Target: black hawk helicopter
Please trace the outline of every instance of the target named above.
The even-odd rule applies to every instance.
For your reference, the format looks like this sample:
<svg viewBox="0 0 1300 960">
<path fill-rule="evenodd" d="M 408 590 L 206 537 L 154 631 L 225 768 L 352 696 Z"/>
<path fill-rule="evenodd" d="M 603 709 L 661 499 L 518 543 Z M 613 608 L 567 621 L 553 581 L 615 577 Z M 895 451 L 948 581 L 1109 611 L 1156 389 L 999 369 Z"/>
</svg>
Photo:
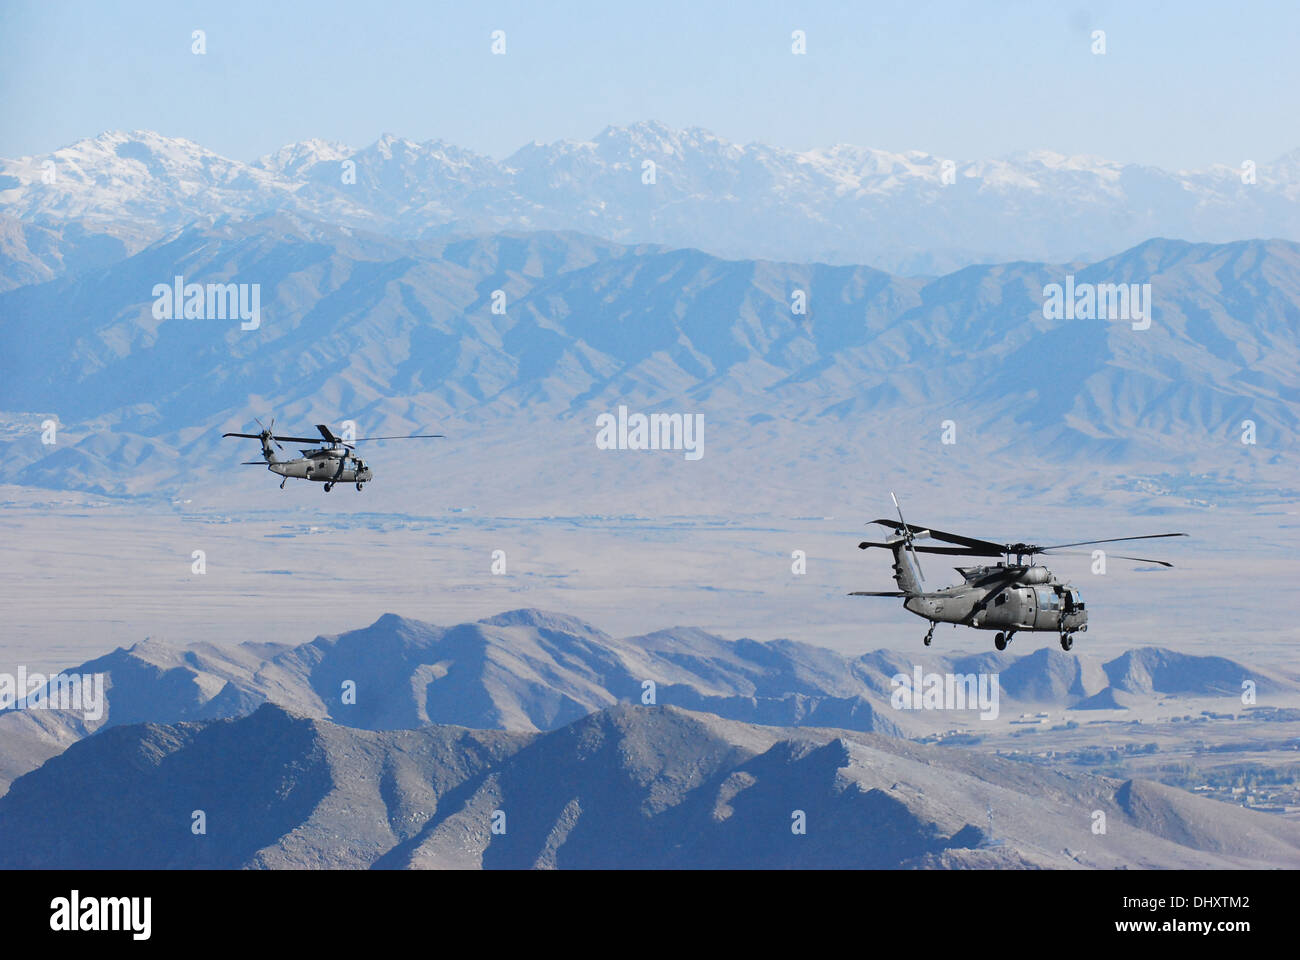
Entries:
<svg viewBox="0 0 1300 960">
<path fill-rule="evenodd" d="M 322 482 L 326 493 L 331 491 L 335 483 L 354 483 L 358 492 L 373 479 L 373 471 L 361 458 L 355 455 L 354 445 L 362 442 L 386 440 L 436 438 L 444 435 L 426 435 L 367 437 L 346 441 L 338 437 L 324 424 L 315 425 L 322 439 L 274 435 L 273 430 L 275 419 L 268 428 L 259 419 L 254 418 L 261 429 L 261 433 L 224 433 L 223 437 L 241 437 L 261 440 L 263 461 L 244 461 L 243 465 L 265 465 L 269 471 L 283 477 L 280 488 L 291 478 Z M 318 448 L 300 450 L 302 457 L 284 460 L 280 459 L 272 448 L 272 441 L 279 450 L 284 449 L 280 441 L 321 444 Z"/>
<path fill-rule="evenodd" d="M 1059 580 L 1045 567 L 1032 563 L 1035 555 L 1061 551 L 1067 548 L 1125 541 L 1187 536 L 1184 532 L 1077 542 L 1047 546 L 1023 543 L 999 543 L 906 524 L 896 497 L 891 493 L 900 520 L 878 519 L 871 522 L 892 529 L 895 534 L 884 542 L 861 542 L 859 548 L 881 547 L 892 551 L 894 577 L 900 590 L 881 592 L 854 591 L 850 596 L 903 597 L 905 609 L 931 622 L 923 643 L 929 646 L 937 623 L 961 624 L 978 629 L 998 631 L 993 641 L 997 650 L 1004 650 L 1017 631 L 1058 632 L 1062 649 L 1068 651 L 1073 647 L 1073 633 L 1087 631 L 1088 612 L 1077 588 Z M 994 565 L 955 567 L 966 582 L 931 592 L 924 591 L 918 552 L 963 556 L 1003 558 Z M 1120 559 L 1171 567 L 1169 562 L 1124 556 Z M 915 545 L 915 540 L 928 537 L 954 546 Z"/>
</svg>

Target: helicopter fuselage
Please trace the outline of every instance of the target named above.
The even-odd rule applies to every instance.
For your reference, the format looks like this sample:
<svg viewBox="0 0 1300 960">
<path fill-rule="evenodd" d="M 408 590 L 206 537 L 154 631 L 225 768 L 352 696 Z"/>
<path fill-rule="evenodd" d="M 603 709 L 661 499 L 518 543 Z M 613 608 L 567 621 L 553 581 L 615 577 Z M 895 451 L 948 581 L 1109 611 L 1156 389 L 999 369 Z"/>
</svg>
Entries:
<svg viewBox="0 0 1300 960">
<path fill-rule="evenodd" d="M 289 460 L 277 460 L 266 465 L 271 472 L 288 478 L 303 479 L 330 484 L 337 483 L 365 483 L 373 479 L 373 471 L 367 464 L 344 449 L 325 448 L 317 450 L 303 450 L 301 457 Z"/>
<path fill-rule="evenodd" d="M 1069 583 L 1058 581 L 1046 567 L 1035 565 L 997 565 L 957 569 L 965 579 L 964 583 L 939 590 L 905 597 L 904 609 L 932 622 L 960 624 L 978 629 L 1012 632 L 1033 631 L 1064 633 L 1087 631 L 1087 610 L 1078 590 Z"/>
</svg>

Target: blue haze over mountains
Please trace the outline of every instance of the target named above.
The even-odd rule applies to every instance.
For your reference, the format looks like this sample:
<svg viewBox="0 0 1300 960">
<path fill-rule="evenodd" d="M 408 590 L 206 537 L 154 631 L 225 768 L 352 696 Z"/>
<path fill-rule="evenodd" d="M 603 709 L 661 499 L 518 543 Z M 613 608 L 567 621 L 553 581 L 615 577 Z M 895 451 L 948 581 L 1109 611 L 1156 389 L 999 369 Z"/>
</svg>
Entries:
<svg viewBox="0 0 1300 960">
<path fill-rule="evenodd" d="M 950 415 L 991 450 L 1060 462 L 1137 463 L 1198 468 L 1226 478 L 1266 483 L 1295 451 L 1300 360 L 1294 331 L 1300 314 L 1300 245 L 1282 241 L 1243 241 L 1221 245 L 1155 239 L 1098 264 L 973 266 L 939 279 L 894 277 L 871 268 L 724 260 L 699 251 L 616 245 L 581 235 L 548 233 L 411 241 L 360 233 L 280 214 L 188 228 L 90 275 L 65 277 L 0 293 L 0 323 L 7 355 L 0 410 L 58 416 L 69 439 L 53 453 L 12 434 L 4 443 L 4 481 L 114 493 L 141 493 L 184 474 L 187 458 L 214 452 L 219 428 L 243 429 L 253 416 L 275 413 L 285 422 L 356 419 L 367 433 L 392 432 L 460 417 L 485 423 L 518 416 L 587 421 L 619 404 L 705 411 L 715 449 L 744 441 L 740 426 L 779 417 L 833 435 L 885 420 L 914 443 Z M 1141 332 L 1120 321 L 1042 319 L 1042 288 L 1069 270 L 1082 282 L 1152 283 L 1154 323 Z M 234 320 L 154 320 L 149 290 L 181 271 L 189 282 L 261 282 L 263 326 L 245 333 Z M 1259 449 L 1236 441 L 1243 418 L 1258 422 Z M 788 304 L 795 289 L 809 292 L 809 315 L 793 315 Z M 507 317 L 489 312 L 494 288 L 508 295 Z"/>
</svg>

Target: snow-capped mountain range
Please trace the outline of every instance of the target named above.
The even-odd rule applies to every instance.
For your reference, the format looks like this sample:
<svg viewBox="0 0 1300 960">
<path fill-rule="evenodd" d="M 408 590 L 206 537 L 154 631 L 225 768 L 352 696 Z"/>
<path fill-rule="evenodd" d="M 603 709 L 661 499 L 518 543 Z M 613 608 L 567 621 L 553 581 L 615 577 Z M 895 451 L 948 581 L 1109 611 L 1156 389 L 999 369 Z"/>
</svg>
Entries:
<svg viewBox="0 0 1300 960">
<path fill-rule="evenodd" d="M 249 164 L 221 156 L 191 141 L 146 131 L 108 132 L 41 156 L 0 161 L 0 212 L 29 230 L 59 228 L 71 222 L 92 234 L 107 233 L 130 253 L 192 221 L 288 210 L 323 221 L 408 238 L 517 230 L 576 230 L 613 241 L 699 248 L 724 257 L 868 265 L 902 274 L 937 274 L 977 262 L 1100 260 L 1155 236 L 1210 242 L 1260 238 L 1300 239 L 1300 149 L 1270 162 L 1257 157 L 1250 172 L 1235 163 L 1187 173 L 1040 150 L 988 161 L 964 161 L 916 151 L 898 153 L 847 145 L 804 151 L 729 142 L 701 129 L 674 130 L 656 122 L 606 128 L 592 140 L 528 144 L 501 161 L 440 141 L 416 142 L 387 134 L 362 150 L 320 140 L 295 142 Z M 32 279 L 49 279 L 67 266 L 37 258 Z"/>
</svg>

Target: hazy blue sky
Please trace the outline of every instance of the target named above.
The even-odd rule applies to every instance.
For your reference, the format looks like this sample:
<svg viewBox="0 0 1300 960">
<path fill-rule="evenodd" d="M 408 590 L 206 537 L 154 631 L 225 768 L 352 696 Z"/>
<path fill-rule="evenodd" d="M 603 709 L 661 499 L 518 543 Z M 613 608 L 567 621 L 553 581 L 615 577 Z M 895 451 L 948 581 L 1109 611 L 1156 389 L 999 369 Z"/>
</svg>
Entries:
<svg viewBox="0 0 1300 960">
<path fill-rule="evenodd" d="M 607 125 L 654 118 L 672 126 L 703 126 L 728 139 L 802 148 L 845 142 L 896 150 L 919 149 L 967 160 L 1040 147 L 1181 168 L 1269 159 L 1300 147 L 1299 3 L 1121 2 L 901 2 L 731 3 L 677 0 L 445 4 L 368 2 L 63 3 L 3 1 L 0 11 L 0 156 L 41 153 L 108 129 L 147 129 L 190 138 L 228 156 L 247 161 L 290 141 L 319 136 L 362 147 L 387 131 L 418 140 L 439 138 L 501 158 L 528 141 L 591 137 Z M 507 55 L 491 55 L 489 33 L 506 30 Z M 207 55 L 191 54 L 191 30 L 207 31 Z M 792 30 L 807 31 L 808 54 L 791 55 Z M 1090 53 L 1092 29 L 1106 30 L 1107 54 Z"/>
</svg>

